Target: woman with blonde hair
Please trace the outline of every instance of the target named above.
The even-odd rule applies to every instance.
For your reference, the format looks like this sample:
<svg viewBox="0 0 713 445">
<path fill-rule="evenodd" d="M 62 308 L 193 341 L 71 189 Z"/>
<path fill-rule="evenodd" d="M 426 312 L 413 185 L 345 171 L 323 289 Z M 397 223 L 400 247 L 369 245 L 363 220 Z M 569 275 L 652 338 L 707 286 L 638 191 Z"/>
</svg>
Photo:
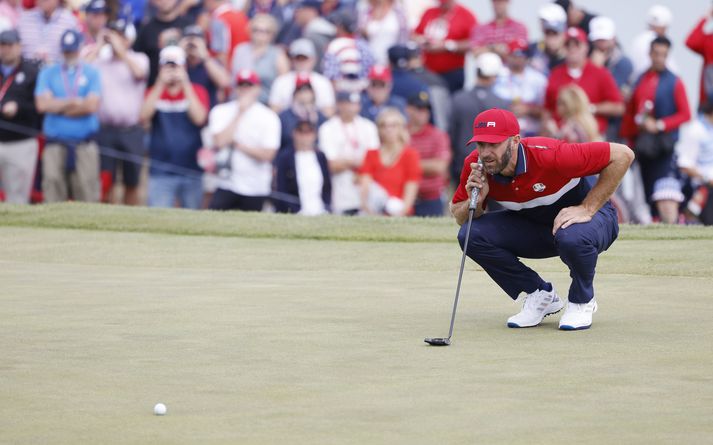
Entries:
<svg viewBox="0 0 713 445">
<path fill-rule="evenodd" d="M 368 214 L 382 214 L 394 216 L 404 216 L 412 214 L 418 191 L 418 185 L 422 175 L 419 152 L 408 146 L 410 139 L 405 118 L 402 113 L 395 108 L 387 107 L 378 114 L 376 121 L 381 147 L 367 151 L 363 164 L 359 171 L 361 207 L 362 212 Z"/>
<path fill-rule="evenodd" d="M 559 129 L 554 126 L 549 129 L 553 137 L 573 143 L 578 143 L 598 141 L 603 140 L 599 133 L 597 121 L 591 111 L 591 104 L 585 92 L 579 86 L 572 84 L 560 90 L 557 99 L 557 112 L 561 119 Z"/>
</svg>

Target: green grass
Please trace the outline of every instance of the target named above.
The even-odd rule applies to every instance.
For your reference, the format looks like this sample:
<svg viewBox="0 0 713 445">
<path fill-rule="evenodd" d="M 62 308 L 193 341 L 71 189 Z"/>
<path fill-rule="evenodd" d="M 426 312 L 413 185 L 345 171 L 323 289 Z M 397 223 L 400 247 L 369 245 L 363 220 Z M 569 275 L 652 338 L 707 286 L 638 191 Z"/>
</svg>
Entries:
<svg viewBox="0 0 713 445">
<path fill-rule="evenodd" d="M 307 218 L 66 204 L 36 207 L 0 206 L 0 443 L 18 444 L 197 444 L 285 444 L 662 443 L 708 443 L 713 435 L 713 326 L 713 234 L 709 228 L 623 227 L 621 237 L 600 259 L 596 287 L 600 308 L 591 331 L 560 333 L 552 316 L 540 328 L 507 330 L 504 320 L 518 309 L 474 263 L 468 262 L 452 347 L 425 347 L 422 338 L 446 335 L 460 258 L 453 221 L 352 218 Z M 529 262 L 564 294 L 570 281 L 564 266 L 556 259 Z M 166 417 L 152 416 L 152 406 L 163 401 L 170 411 Z"/>
</svg>

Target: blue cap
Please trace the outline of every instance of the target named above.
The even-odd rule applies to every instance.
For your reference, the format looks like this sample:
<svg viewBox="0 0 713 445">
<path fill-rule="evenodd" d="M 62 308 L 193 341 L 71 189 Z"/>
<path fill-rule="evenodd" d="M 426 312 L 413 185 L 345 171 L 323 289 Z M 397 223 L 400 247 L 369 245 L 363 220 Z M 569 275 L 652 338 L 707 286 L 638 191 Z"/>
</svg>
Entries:
<svg viewBox="0 0 713 445">
<path fill-rule="evenodd" d="M 298 0 L 296 3 L 296 8 L 302 8 L 300 7 L 321 9 L 322 4 L 322 0 Z"/>
<path fill-rule="evenodd" d="M 109 9 L 107 4 L 105 0 L 92 0 L 85 6 L 85 13 L 108 13 Z"/>
<path fill-rule="evenodd" d="M 0 43 L 5 44 L 14 44 L 20 42 L 20 35 L 16 29 L 6 29 L 0 33 Z"/>
<path fill-rule="evenodd" d="M 65 53 L 70 52 L 78 52 L 81 45 L 83 39 L 81 34 L 77 30 L 71 29 L 67 29 L 62 35 L 60 41 L 61 51 Z"/>
</svg>

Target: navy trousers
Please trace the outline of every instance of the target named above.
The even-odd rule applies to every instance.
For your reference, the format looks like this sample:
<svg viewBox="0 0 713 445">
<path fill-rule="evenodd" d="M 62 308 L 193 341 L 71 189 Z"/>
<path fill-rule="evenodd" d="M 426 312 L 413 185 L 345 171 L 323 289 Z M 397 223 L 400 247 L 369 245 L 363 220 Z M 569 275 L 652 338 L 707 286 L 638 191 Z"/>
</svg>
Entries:
<svg viewBox="0 0 713 445">
<path fill-rule="evenodd" d="M 545 281 L 534 271 L 522 263 L 519 258 L 548 258 L 558 256 L 569 268 L 572 281 L 569 291 L 569 301 L 575 303 L 587 303 L 594 297 L 593 282 L 598 255 L 607 249 L 618 236 L 618 222 L 616 212 L 611 203 L 606 203 L 589 222 L 571 225 L 565 229 L 559 229 L 553 237 L 552 232 L 552 225 L 532 221 L 515 211 L 502 211 L 487 213 L 473 220 L 468 240 L 467 255 L 483 268 L 494 281 L 512 298 L 516 299 L 521 292 L 530 293 L 545 286 Z M 458 239 L 462 249 L 465 243 L 467 222 L 459 230 Z"/>
</svg>

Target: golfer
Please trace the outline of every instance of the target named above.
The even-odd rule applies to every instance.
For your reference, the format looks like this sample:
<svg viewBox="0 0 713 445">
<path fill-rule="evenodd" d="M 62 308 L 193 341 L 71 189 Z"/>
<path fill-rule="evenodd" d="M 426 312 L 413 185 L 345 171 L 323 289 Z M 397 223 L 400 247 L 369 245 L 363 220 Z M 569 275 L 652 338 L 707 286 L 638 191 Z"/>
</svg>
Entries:
<svg viewBox="0 0 713 445">
<path fill-rule="evenodd" d="M 468 143 L 476 143 L 477 147 L 465 160 L 458 187 L 450 205 L 451 213 L 461 227 L 458 237 L 462 249 L 468 241 L 468 255 L 514 300 L 524 291 L 526 295 L 521 312 L 508 319 L 507 326 L 513 328 L 538 326 L 545 316 L 559 312 L 565 306 L 551 284 L 521 262 L 519 258 L 545 258 L 558 256 L 568 266 L 572 280 L 568 295 L 569 304 L 560 321 L 559 328 L 563 330 L 587 329 L 591 326 L 593 313 L 597 310 L 593 282 L 598 255 L 612 244 L 619 233 L 616 211 L 608 200 L 614 192 L 634 158 L 633 151 L 623 144 L 600 142 L 574 144 L 543 137 L 520 138 L 518 120 L 511 112 L 500 109 L 490 109 L 479 114 L 473 122 L 473 137 Z M 480 193 L 470 233 L 465 233 L 470 196 L 473 188 L 480 188 Z M 506 210 L 483 213 L 489 202 L 497 203 Z M 599 174 L 598 179 L 586 177 Z M 482 157 L 482 167 L 476 163 Z"/>
</svg>

